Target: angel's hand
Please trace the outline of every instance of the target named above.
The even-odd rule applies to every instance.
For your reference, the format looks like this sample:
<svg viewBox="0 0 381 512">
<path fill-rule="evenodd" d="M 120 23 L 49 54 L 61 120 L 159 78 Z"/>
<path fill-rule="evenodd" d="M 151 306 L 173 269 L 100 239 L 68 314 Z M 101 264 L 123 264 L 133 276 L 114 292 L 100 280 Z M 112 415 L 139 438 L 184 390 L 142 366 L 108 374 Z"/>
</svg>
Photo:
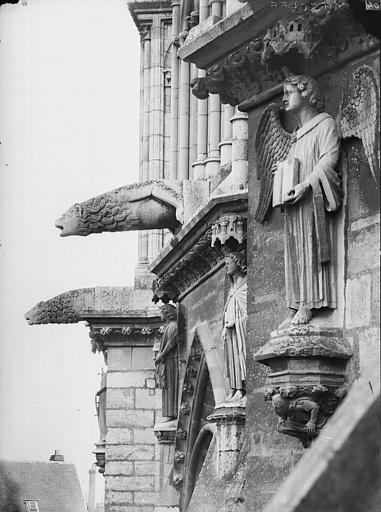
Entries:
<svg viewBox="0 0 381 512">
<path fill-rule="evenodd" d="M 315 435 L 316 430 L 316 426 L 314 422 L 310 420 L 310 421 L 307 422 L 304 429 L 307 434 L 311 436 Z"/>
<path fill-rule="evenodd" d="M 306 193 L 309 188 L 309 185 L 305 182 L 303 182 L 297 185 L 288 192 L 287 195 L 290 198 L 285 200 L 286 204 L 292 204 L 296 203 L 302 199 Z"/>
</svg>

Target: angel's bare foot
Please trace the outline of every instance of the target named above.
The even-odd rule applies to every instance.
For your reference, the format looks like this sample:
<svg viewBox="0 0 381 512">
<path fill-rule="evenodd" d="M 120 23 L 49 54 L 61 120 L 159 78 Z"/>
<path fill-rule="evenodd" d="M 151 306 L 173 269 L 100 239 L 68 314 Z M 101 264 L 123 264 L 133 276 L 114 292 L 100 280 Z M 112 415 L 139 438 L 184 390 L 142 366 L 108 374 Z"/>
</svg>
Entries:
<svg viewBox="0 0 381 512">
<path fill-rule="evenodd" d="M 242 390 L 238 389 L 235 394 L 232 400 L 233 401 L 239 401 L 243 398 L 245 394 Z"/>
<path fill-rule="evenodd" d="M 296 310 L 290 310 L 290 311 L 286 319 L 279 325 L 278 329 L 281 329 L 285 327 L 291 323 L 296 314 Z"/>
<path fill-rule="evenodd" d="M 235 389 L 231 389 L 231 392 L 226 399 L 226 403 L 227 402 L 233 401 L 234 398 L 237 390 Z"/>
<path fill-rule="evenodd" d="M 309 322 L 312 317 L 312 315 L 311 311 L 308 307 L 304 306 L 300 306 L 297 312 L 294 317 L 291 321 L 292 324 L 304 324 Z"/>
</svg>

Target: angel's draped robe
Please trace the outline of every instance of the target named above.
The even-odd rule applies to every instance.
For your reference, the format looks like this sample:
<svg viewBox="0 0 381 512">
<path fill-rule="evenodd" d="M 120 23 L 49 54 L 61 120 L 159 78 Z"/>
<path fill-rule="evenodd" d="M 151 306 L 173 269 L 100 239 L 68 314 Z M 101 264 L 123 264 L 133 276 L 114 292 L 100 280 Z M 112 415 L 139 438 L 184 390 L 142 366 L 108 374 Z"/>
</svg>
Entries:
<svg viewBox="0 0 381 512">
<path fill-rule="evenodd" d="M 299 183 L 306 181 L 311 187 L 303 198 L 297 204 L 285 206 L 285 266 L 287 307 L 297 309 L 302 305 L 312 309 L 325 307 L 336 308 L 336 268 L 334 227 L 332 213 L 340 207 L 342 198 L 341 178 L 336 169 L 340 152 L 340 142 L 335 120 L 325 112 L 315 116 L 295 132 L 293 142 L 287 158 L 299 158 Z"/>
<path fill-rule="evenodd" d="M 247 309 L 247 279 L 246 275 L 237 285 L 233 283 L 230 290 L 225 306 L 224 315 L 224 324 L 222 336 L 224 342 L 226 370 L 230 383 L 230 388 L 243 390 L 246 377 L 246 331 Z M 233 324 L 233 327 L 226 327 L 226 323 Z"/>
</svg>

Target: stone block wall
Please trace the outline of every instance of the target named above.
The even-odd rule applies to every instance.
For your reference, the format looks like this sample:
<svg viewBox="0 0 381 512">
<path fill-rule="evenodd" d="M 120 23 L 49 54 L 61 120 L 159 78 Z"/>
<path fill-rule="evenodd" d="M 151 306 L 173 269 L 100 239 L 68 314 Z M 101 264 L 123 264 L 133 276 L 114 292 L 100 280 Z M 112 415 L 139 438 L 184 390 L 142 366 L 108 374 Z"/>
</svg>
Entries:
<svg viewBox="0 0 381 512">
<path fill-rule="evenodd" d="M 105 502 L 106 512 L 152 512 L 157 501 L 160 488 L 160 450 L 153 432 L 154 422 L 160 419 L 161 401 L 161 392 L 155 386 L 155 375 L 152 346 L 119 346 L 108 348 L 107 404 L 106 415 L 108 430 L 106 439 Z"/>
</svg>

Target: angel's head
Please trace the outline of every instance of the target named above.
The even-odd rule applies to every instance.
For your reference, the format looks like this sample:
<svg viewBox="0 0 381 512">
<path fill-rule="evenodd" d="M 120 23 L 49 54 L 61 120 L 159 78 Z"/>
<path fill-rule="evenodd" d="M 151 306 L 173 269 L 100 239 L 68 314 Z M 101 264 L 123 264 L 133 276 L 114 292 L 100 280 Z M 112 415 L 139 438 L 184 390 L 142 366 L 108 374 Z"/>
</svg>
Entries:
<svg viewBox="0 0 381 512">
<path fill-rule="evenodd" d="M 286 111 L 292 112 L 296 112 L 307 106 L 314 109 L 318 112 L 323 112 L 325 102 L 324 97 L 319 89 L 315 80 L 310 77 L 302 75 L 295 75 L 287 78 L 284 82 L 284 90 L 283 101 Z"/>
</svg>

